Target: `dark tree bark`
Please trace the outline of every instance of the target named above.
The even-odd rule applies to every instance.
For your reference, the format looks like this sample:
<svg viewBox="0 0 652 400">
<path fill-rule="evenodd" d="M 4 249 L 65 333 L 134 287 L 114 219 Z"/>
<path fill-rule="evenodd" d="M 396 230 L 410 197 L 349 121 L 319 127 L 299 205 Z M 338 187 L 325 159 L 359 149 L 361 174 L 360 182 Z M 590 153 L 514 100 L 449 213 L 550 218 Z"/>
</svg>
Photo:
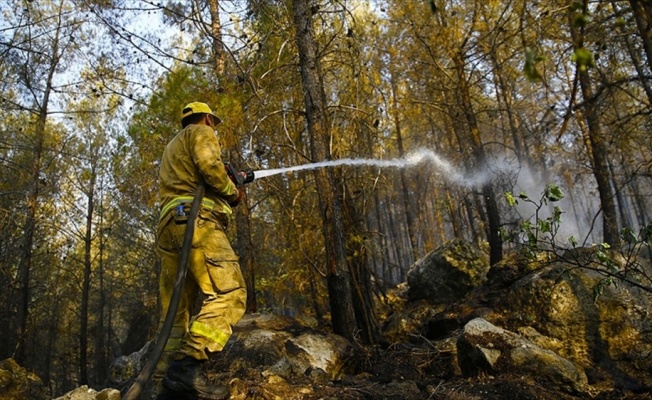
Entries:
<svg viewBox="0 0 652 400">
<path fill-rule="evenodd" d="M 247 203 L 248 203 L 246 195 L 242 203 L 238 206 L 235 211 L 236 224 L 237 228 L 236 237 L 236 251 L 240 258 L 240 262 L 247 289 L 246 313 L 257 313 L 257 304 L 255 284 L 255 260 L 254 256 L 255 252 L 253 243 L 250 213 Z M 233 151 L 231 156 L 235 156 L 235 151 Z"/>
<path fill-rule="evenodd" d="M 50 99 L 53 88 L 53 77 L 60 61 L 59 40 L 61 26 L 57 25 L 53 38 L 53 46 L 45 84 L 39 104 L 38 115 L 35 127 L 35 135 L 33 156 L 30 168 L 31 180 L 31 187 L 27 194 L 27 208 L 25 221 L 23 227 L 22 251 L 18 269 L 18 283 L 17 326 L 17 343 L 14 358 L 20 363 L 24 362 L 25 352 L 25 344 L 27 329 L 27 322 L 29 314 L 30 284 L 30 275 L 32 264 L 32 257 L 34 237 L 36 226 L 36 217 L 39 206 L 40 192 L 40 177 L 42 170 L 42 162 L 46 124 Z"/>
<path fill-rule="evenodd" d="M 342 207 L 342 187 L 336 184 L 335 175 L 332 169 L 316 169 L 314 173 L 318 193 L 326 250 L 327 280 L 333 327 L 334 332 L 352 340 L 356 338 L 356 322 L 352 305 L 351 280 L 346 257 L 345 246 L 346 235 L 344 231 Z M 293 9 L 296 37 L 299 53 L 299 63 L 304 92 L 304 98 L 308 131 L 310 138 L 311 153 L 313 160 L 326 160 L 331 159 L 329 146 L 330 140 L 326 110 L 326 98 L 323 87 L 321 67 L 318 60 L 316 43 L 312 21 L 311 5 L 309 0 L 293 0 Z"/>
<path fill-rule="evenodd" d="M 367 247 L 366 229 L 363 223 L 362 217 L 363 213 L 358 213 L 353 203 L 353 197 L 348 190 L 344 202 L 344 216 L 349 235 L 347 250 L 351 275 L 352 299 L 357 326 L 363 342 L 369 344 L 380 344 L 381 338 L 380 326 L 373 301 L 373 291 Z"/>
<path fill-rule="evenodd" d="M 408 262 L 410 264 L 416 260 L 418 247 L 415 235 L 416 223 L 415 214 L 414 210 L 415 206 L 413 201 L 410 200 L 414 197 L 410 193 L 406 180 L 405 169 L 400 169 L 400 175 L 403 204 L 407 221 L 406 229 L 408 233 L 410 248 L 409 254 L 410 258 Z M 403 141 L 403 137 L 397 95 L 397 89 L 395 72 L 390 67 L 390 76 L 392 107 L 392 113 L 396 135 L 397 145 L 400 159 L 405 156 Z"/>
<path fill-rule="evenodd" d="M 629 0 L 633 15 L 643 43 L 643 47 L 646 55 L 649 67 L 652 68 L 652 3 L 648 0 Z"/>
<path fill-rule="evenodd" d="M 80 352 L 80 384 L 84 385 L 88 385 L 88 328 L 90 285 L 90 280 L 92 265 L 92 259 L 91 255 L 93 235 L 92 233 L 93 227 L 94 199 L 95 190 L 96 170 L 94 165 L 91 169 L 90 180 L 88 184 L 86 222 L 84 240 L 84 265 L 82 287 L 82 295 L 80 311 L 80 332 L 79 336 Z"/>
<path fill-rule="evenodd" d="M 453 58 L 458 81 L 458 89 L 457 94 L 459 104 L 464 116 L 467 125 L 470 144 L 472 149 L 472 165 L 479 170 L 483 171 L 488 169 L 488 165 L 482 141 L 480 135 L 480 131 L 479 126 L 475 112 L 473 108 L 468 80 L 465 70 L 465 63 L 464 56 L 460 50 Z M 484 206 L 486 210 L 487 230 L 487 236 L 490 248 L 490 264 L 495 264 L 501 260 L 503 256 L 502 241 L 500 234 L 500 221 L 499 208 L 494 189 L 491 182 L 487 182 L 482 186 L 481 190 Z"/>
<path fill-rule="evenodd" d="M 605 137 L 602 131 L 596 97 L 594 93 L 592 82 L 589 72 L 588 65 L 581 65 L 577 64 L 577 73 L 583 100 L 581 118 L 585 119 L 588 130 L 588 150 L 592 160 L 593 174 L 597 183 L 602 213 L 603 229 L 603 241 L 614 247 L 620 243 L 614 190 L 611 184 L 611 179 L 609 167 L 609 154 Z M 568 12 L 571 37 L 575 51 L 584 48 L 584 39 L 583 28 L 577 27 L 575 23 L 575 12 Z M 584 8 L 586 11 L 588 0 L 584 0 Z"/>
<path fill-rule="evenodd" d="M 219 0 L 207 0 L 211 17 L 210 25 L 210 29 L 212 41 L 212 49 L 215 62 L 215 73 L 217 77 L 221 77 L 225 73 L 226 58 L 226 54 L 222 38 L 221 23 L 219 9 Z"/>
</svg>

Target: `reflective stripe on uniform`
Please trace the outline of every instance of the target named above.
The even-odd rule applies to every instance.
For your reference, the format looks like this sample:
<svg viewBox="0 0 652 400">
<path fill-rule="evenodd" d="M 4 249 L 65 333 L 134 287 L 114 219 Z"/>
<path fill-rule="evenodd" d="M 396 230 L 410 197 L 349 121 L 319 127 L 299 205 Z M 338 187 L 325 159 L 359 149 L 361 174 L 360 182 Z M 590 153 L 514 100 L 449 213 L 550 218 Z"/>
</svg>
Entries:
<svg viewBox="0 0 652 400">
<path fill-rule="evenodd" d="M 200 335 L 217 343 L 224 347 L 229 339 L 230 335 L 220 330 L 212 328 L 202 323 L 197 321 L 193 321 L 190 327 L 190 332 Z"/>
<path fill-rule="evenodd" d="M 163 207 L 160 214 L 159 221 L 163 219 L 167 214 L 170 210 L 186 203 L 192 203 L 194 197 L 190 196 L 178 196 L 171 201 Z M 202 206 L 208 209 L 213 209 L 215 202 L 212 200 L 205 198 L 202 201 Z"/>
</svg>

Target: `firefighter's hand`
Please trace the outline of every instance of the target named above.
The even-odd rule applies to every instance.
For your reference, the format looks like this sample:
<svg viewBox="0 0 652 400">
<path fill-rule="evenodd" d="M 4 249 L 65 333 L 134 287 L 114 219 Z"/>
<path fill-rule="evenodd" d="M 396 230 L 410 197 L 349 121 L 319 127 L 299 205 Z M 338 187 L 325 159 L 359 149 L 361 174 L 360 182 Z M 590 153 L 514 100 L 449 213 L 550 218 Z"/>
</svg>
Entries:
<svg viewBox="0 0 652 400">
<path fill-rule="evenodd" d="M 238 188 L 238 195 L 236 199 L 229 202 L 229 204 L 231 207 L 235 207 L 239 205 L 244 198 L 245 194 L 244 190 L 242 188 Z"/>
</svg>

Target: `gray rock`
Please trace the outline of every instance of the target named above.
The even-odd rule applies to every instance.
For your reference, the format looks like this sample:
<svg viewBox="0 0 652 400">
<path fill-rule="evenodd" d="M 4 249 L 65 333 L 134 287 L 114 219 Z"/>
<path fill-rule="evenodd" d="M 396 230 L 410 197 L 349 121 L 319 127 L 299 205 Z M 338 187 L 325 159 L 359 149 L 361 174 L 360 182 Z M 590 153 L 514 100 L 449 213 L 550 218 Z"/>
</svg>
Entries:
<svg viewBox="0 0 652 400">
<path fill-rule="evenodd" d="M 536 381 L 569 393 L 586 393 L 588 389 L 587 378 L 582 368 L 551 351 L 544 349 L 514 333 L 495 326 L 483 319 L 477 318 L 469 322 L 465 327 L 457 342 L 459 367 L 465 375 L 474 376 L 482 372 L 492 374 L 515 373 L 530 375 Z"/>
<path fill-rule="evenodd" d="M 55 399 L 56 400 L 120 400 L 121 396 L 119 391 L 115 389 L 105 389 L 99 392 L 98 392 L 86 386 L 82 386 L 62 396 Z"/>
<path fill-rule="evenodd" d="M 487 256 L 477 246 L 461 240 L 455 240 L 437 249 L 415 263 L 407 273 L 408 291 L 408 297 L 410 301 L 425 299 L 435 304 L 448 303 L 462 299 L 469 291 L 483 284 L 486 280 L 487 274 L 490 268 Z"/>
<path fill-rule="evenodd" d="M 332 334 L 326 334 L 300 324 L 296 321 L 285 317 L 269 315 L 249 314 L 234 328 L 234 333 L 226 348 L 220 356 L 222 362 L 237 361 L 239 368 L 247 368 L 243 363 L 252 363 L 248 368 L 256 368 L 266 367 L 267 372 L 287 377 L 290 372 L 294 374 L 305 374 L 315 370 L 321 370 L 333 380 L 338 379 L 343 372 L 347 360 L 352 354 L 352 346 L 347 340 L 340 336 Z"/>
<path fill-rule="evenodd" d="M 652 368 L 652 294 L 618 280 L 606 280 L 605 276 L 596 271 L 583 268 L 569 268 L 568 264 L 558 262 L 525 277 L 518 281 L 511 289 L 504 305 L 507 326 L 517 328 L 538 344 L 574 362 L 587 370 L 597 371 L 589 381 L 593 385 L 613 386 L 633 391 L 648 390 L 652 385 L 652 376 L 649 372 Z"/>
</svg>

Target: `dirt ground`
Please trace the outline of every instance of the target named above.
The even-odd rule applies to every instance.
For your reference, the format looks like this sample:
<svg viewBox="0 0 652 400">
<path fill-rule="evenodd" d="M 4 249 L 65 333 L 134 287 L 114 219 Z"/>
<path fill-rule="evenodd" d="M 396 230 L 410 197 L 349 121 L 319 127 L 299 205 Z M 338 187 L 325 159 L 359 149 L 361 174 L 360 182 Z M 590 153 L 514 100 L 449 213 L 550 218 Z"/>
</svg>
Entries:
<svg viewBox="0 0 652 400">
<path fill-rule="evenodd" d="M 231 376 L 230 385 L 233 400 L 399 400 L 536 400 L 573 400 L 582 399 L 613 400 L 630 399 L 635 400 L 652 399 L 652 393 L 629 393 L 616 390 L 586 394 L 571 394 L 552 390 L 528 377 L 513 375 L 490 376 L 486 375 L 470 378 L 462 377 L 451 368 L 453 361 L 450 354 L 420 345 L 416 346 L 403 344 L 385 349 L 378 349 L 358 356 L 351 367 L 354 373 L 345 376 L 339 381 L 331 381 L 317 371 L 308 371 L 303 375 L 293 375 L 287 379 L 250 369 Z M 220 375 L 219 370 L 225 366 L 214 365 L 216 376 Z"/>
</svg>

